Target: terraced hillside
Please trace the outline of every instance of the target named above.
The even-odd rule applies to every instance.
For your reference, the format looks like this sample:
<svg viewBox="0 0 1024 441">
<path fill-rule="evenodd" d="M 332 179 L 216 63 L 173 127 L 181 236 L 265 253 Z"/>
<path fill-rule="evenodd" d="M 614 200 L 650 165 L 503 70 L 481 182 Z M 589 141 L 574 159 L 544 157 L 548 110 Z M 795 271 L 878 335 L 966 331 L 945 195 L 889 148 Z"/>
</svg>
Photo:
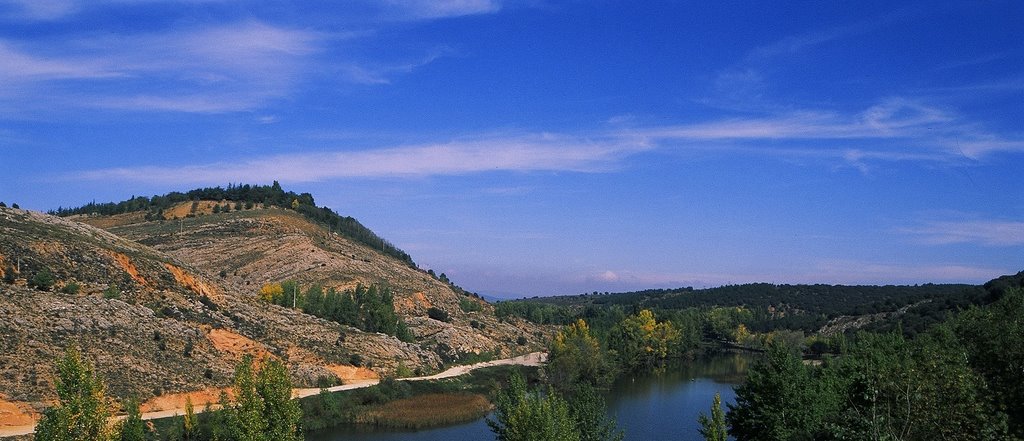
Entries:
<svg viewBox="0 0 1024 441">
<path fill-rule="evenodd" d="M 93 216 L 88 221 L 106 224 L 110 232 L 71 219 L 0 207 L 0 359 L 0 423 L 33 417 L 54 398 L 51 365 L 68 344 L 79 344 L 106 379 L 112 396 L 137 396 L 155 410 L 162 400 L 172 404 L 175 394 L 202 391 L 213 392 L 229 383 L 235 363 L 245 352 L 286 361 L 297 387 L 313 387 L 324 378 L 356 379 L 394 374 L 399 365 L 429 373 L 468 354 L 514 355 L 538 347 L 540 328 L 518 321 L 498 322 L 490 305 L 479 304 L 479 311 L 463 312 L 460 301 L 476 301 L 404 263 L 332 233 L 296 213 L 279 208 L 192 217 L 178 221 L 149 221 L 135 215 Z M 396 294 L 396 306 L 417 339 L 406 343 L 392 336 L 368 332 L 264 302 L 255 294 L 263 283 L 286 279 L 342 288 L 359 283 L 388 283 Z M 450 323 L 425 316 L 431 306 L 450 312 Z"/>
</svg>

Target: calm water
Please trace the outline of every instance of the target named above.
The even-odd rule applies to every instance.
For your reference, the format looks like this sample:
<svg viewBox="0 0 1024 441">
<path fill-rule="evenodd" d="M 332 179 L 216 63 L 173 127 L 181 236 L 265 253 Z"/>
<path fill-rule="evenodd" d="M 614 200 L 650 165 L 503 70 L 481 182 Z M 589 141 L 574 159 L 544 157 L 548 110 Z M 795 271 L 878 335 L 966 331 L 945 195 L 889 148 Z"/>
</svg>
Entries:
<svg viewBox="0 0 1024 441">
<path fill-rule="evenodd" d="M 720 392 L 724 404 L 734 401 L 733 387 L 741 382 L 748 366 L 754 359 L 747 354 L 723 354 L 687 362 L 667 369 L 665 373 L 624 378 L 617 382 L 606 396 L 609 414 L 616 418 L 619 428 L 625 431 L 625 440 L 647 441 L 668 440 L 699 440 L 697 417 L 700 413 L 708 413 L 714 394 Z M 436 429 L 412 432 L 346 427 L 308 436 L 309 441 L 338 441 L 342 440 L 373 441 L 430 441 L 493 440 L 494 436 L 482 419 L 469 423 Z"/>
</svg>

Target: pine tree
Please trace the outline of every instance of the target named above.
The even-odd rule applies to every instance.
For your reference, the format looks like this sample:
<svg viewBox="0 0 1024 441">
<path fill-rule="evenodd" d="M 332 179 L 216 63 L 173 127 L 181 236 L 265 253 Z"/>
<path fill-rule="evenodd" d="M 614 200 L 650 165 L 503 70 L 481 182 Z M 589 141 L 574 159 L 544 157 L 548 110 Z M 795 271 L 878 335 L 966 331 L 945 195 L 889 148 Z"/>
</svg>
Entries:
<svg viewBox="0 0 1024 441">
<path fill-rule="evenodd" d="M 724 412 L 721 406 L 721 401 L 720 394 L 716 393 L 713 402 L 711 409 L 711 417 L 702 414 L 698 417 L 698 421 L 701 426 L 699 430 L 706 441 L 727 441 L 727 429 Z"/>
<path fill-rule="evenodd" d="M 145 435 L 144 424 L 142 419 L 138 401 L 134 399 L 129 399 L 125 405 L 125 410 L 127 414 L 126 418 L 120 423 L 120 435 L 119 439 L 122 441 L 145 441 Z"/>
</svg>

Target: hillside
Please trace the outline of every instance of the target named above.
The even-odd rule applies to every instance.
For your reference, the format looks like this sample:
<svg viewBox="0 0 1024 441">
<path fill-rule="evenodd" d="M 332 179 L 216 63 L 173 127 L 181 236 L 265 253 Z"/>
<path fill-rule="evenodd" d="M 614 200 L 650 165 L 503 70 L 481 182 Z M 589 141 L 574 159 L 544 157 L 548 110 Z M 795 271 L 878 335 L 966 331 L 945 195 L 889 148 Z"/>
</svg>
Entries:
<svg viewBox="0 0 1024 441">
<path fill-rule="evenodd" d="M 330 231 L 291 209 L 254 209 L 222 214 L 196 215 L 175 221 L 150 220 L 136 212 L 76 217 L 94 224 L 108 226 L 110 232 L 73 220 L 21 210 L 0 207 L 0 340 L 0 421 L 32 418 L 54 398 L 51 365 L 68 344 L 79 344 L 106 379 L 112 396 L 136 396 L 145 402 L 144 410 L 158 409 L 161 402 L 173 404 L 177 393 L 211 397 L 229 383 L 235 364 L 245 352 L 285 360 L 297 387 L 315 387 L 322 378 L 345 380 L 392 375 L 400 365 L 429 374 L 460 358 L 524 353 L 538 346 L 540 328 L 522 321 L 498 322 L 490 306 L 481 302 L 473 313 L 460 309 L 461 300 L 477 301 L 396 258 Z M 364 331 L 265 302 L 256 295 L 262 283 L 287 280 L 345 288 L 360 284 L 387 283 L 395 293 L 395 307 L 416 337 L 409 344 L 389 335 Z M 426 317 L 431 306 L 449 312 L 450 324 Z"/>
</svg>

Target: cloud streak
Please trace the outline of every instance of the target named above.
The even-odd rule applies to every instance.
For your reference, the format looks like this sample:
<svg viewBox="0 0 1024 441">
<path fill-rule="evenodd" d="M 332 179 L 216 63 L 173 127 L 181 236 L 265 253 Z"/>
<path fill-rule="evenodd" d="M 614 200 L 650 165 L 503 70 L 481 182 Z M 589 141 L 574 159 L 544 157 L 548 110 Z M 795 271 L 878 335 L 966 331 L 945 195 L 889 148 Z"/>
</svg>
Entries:
<svg viewBox="0 0 1024 441">
<path fill-rule="evenodd" d="M 901 229 L 901 232 L 912 235 L 921 243 L 931 245 L 972 244 L 994 247 L 1008 247 L 1024 245 L 1024 222 L 1016 221 L 988 220 L 967 220 L 965 221 L 932 221 L 919 226 Z"/>
<path fill-rule="evenodd" d="M 286 182 L 308 182 L 344 178 L 411 178 L 439 175 L 458 175 L 483 172 L 506 171 L 524 172 L 546 171 L 599 172 L 613 170 L 622 158 L 648 148 L 646 145 L 564 138 L 556 135 L 533 135 L 513 138 L 495 138 L 358 151 L 280 155 L 243 162 L 221 163 L 175 167 L 142 167 L 116 168 L 88 171 L 68 176 L 69 179 L 130 181 L 137 182 L 208 184 L 259 180 L 269 175 Z"/>
<path fill-rule="evenodd" d="M 68 106 L 133 110 L 149 110 L 209 113 L 250 110 L 269 99 L 284 96 L 300 76 L 303 64 L 325 39 L 323 35 L 310 31 L 282 28 L 254 21 L 172 33 L 133 35 L 72 40 L 50 44 L 18 47 L 10 41 L 0 41 L 0 76 L 8 85 L 0 94 L 0 99 L 12 103 L 31 103 L 43 89 L 49 91 L 48 100 L 64 100 Z M 61 84 L 76 84 L 80 91 L 76 96 L 58 96 Z"/>
<path fill-rule="evenodd" d="M 506 136 L 473 136 L 452 141 L 400 146 L 381 146 L 364 150 L 327 150 L 317 146 L 318 153 L 302 152 L 238 161 L 168 167 L 128 167 L 93 170 L 70 175 L 66 179 L 107 180 L 177 184 L 211 184 L 257 180 L 273 175 L 284 181 L 305 182 L 352 178 L 411 178 L 506 171 L 524 172 L 555 171 L 594 173 L 619 170 L 630 157 L 645 152 L 684 149 L 718 154 L 749 155 L 808 159 L 849 166 L 867 173 L 872 165 L 889 161 L 961 165 L 966 157 L 973 162 L 996 152 L 1024 150 L 1024 140 L 1001 140 L 984 134 L 972 125 L 961 123 L 952 114 L 912 101 L 892 98 L 849 117 L 833 113 L 808 111 L 763 118 L 731 119 L 693 124 L 601 130 L 581 135 L 543 133 Z M 246 102 L 232 103 L 229 95 L 218 101 L 204 96 L 164 98 L 140 96 L 131 101 L 104 105 L 209 112 L 252 104 Z M 811 142 L 814 146 L 774 145 L 778 140 Z"/>
</svg>

